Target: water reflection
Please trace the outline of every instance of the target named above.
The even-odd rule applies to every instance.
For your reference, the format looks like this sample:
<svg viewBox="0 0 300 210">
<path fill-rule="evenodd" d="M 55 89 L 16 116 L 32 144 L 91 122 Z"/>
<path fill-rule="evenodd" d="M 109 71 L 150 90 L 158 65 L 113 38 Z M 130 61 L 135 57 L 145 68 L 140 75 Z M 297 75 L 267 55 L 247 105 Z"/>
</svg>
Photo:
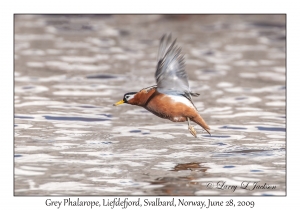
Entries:
<svg viewBox="0 0 300 210">
<path fill-rule="evenodd" d="M 273 131 L 286 132 L 286 129 L 285 128 L 273 127 L 264 127 L 258 126 L 257 128 L 258 130 L 267 131 Z"/>
<path fill-rule="evenodd" d="M 24 119 L 34 119 L 34 117 L 22 116 L 15 115 L 15 118 Z"/>
<path fill-rule="evenodd" d="M 219 128 L 222 129 L 228 129 L 241 130 L 245 130 L 248 128 L 240 127 L 227 126 L 223 126 Z"/>
<path fill-rule="evenodd" d="M 42 116 L 45 117 L 46 120 L 55 120 L 70 121 L 83 121 L 87 122 L 100 121 L 107 121 L 111 119 L 92 118 L 76 117 L 66 117 L 50 116 Z"/>
<path fill-rule="evenodd" d="M 204 186 L 199 182 L 197 182 L 193 181 L 197 179 L 202 176 L 203 176 L 202 173 L 204 173 L 210 168 L 205 166 L 201 163 L 192 162 L 192 163 L 177 164 L 171 171 L 177 172 L 182 171 L 187 171 L 185 170 L 193 171 L 193 174 L 186 176 L 165 177 L 161 177 L 154 179 L 156 180 L 150 183 L 153 185 L 158 185 L 159 187 L 154 190 L 155 194 L 160 195 L 178 196 L 179 195 L 194 195 L 197 191 L 201 190 L 205 190 L 205 186 Z"/>
<path fill-rule="evenodd" d="M 174 167 L 173 171 L 189 170 L 193 171 L 197 171 L 206 172 L 209 167 L 205 167 L 204 165 L 201 165 L 201 163 L 186 163 L 184 164 L 178 164 Z"/>
</svg>

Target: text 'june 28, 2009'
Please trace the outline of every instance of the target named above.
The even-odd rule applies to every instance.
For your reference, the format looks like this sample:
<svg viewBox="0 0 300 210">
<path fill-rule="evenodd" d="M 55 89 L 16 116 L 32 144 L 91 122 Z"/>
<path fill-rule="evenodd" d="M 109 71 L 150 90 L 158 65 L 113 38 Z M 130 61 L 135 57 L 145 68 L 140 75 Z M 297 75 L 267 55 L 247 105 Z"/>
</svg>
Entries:
<svg viewBox="0 0 300 210">
<path fill-rule="evenodd" d="M 255 201 L 246 200 L 230 199 L 223 201 L 217 199 L 199 199 L 173 198 L 126 198 L 107 198 L 91 200 L 87 200 L 83 198 L 67 198 L 59 200 L 52 199 L 50 198 L 45 200 L 45 205 L 51 207 L 55 207 L 58 209 L 65 207 L 88 207 L 92 209 L 95 208 L 112 209 L 116 208 L 120 209 L 126 209 L 129 207 L 191 207 L 197 207 L 200 209 L 207 209 L 212 208 L 217 206 L 232 207 L 243 207 L 254 208 L 255 204 Z"/>
</svg>

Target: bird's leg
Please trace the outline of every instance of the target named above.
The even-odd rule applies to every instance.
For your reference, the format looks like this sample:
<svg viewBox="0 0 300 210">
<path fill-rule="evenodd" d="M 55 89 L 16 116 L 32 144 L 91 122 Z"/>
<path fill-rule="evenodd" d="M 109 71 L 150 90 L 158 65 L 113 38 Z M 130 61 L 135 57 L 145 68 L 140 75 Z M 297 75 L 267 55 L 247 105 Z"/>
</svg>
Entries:
<svg viewBox="0 0 300 210">
<path fill-rule="evenodd" d="M 193 126 L 191 126 L 189 117 L 187 117 L 188 123 L 188 128 L 191 134 L 196 138 L 197 138 L 196 132 Z"/>
</svg>

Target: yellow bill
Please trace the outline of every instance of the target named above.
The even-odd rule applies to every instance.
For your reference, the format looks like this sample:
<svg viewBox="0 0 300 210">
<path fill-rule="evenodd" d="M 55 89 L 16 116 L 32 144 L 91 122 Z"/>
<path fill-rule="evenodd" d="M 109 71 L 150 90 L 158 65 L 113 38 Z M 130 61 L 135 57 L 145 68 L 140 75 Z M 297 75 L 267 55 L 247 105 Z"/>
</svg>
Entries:
<svg viewBox="0 0 300 210">
<path fill-rule="evenodd" d="M 114 104 L 112 105 L 116 106 L 124 103 L 125 101 L 123 99 Z"/>
</svg>

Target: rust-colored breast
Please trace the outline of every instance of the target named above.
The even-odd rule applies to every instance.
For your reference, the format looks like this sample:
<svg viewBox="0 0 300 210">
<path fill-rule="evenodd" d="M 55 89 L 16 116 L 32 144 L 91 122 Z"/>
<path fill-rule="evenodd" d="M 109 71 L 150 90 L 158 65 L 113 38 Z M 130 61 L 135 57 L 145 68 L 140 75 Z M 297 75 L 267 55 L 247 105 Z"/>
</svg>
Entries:
<svg viewBox="0 0 300 210">
<path fill-rule="evenodd" d="M 155 88 L 148 90 L 144 89 L 137 93 L 134 98 L 127 103 L 134 105 L 142 106 L 143 107 L 157 116 L 163 118 L 168 119 L 175 122 L 182 122 L 186 121 L 188 116 L 192 121 L 198 124 L 206 130 L 209 131 L 209 126 L 205 122 L 203 118 L 201 117 L 196 109 L 181 102 L 175 101 L 168 95 L 159 93 Z"/>
</svg>

